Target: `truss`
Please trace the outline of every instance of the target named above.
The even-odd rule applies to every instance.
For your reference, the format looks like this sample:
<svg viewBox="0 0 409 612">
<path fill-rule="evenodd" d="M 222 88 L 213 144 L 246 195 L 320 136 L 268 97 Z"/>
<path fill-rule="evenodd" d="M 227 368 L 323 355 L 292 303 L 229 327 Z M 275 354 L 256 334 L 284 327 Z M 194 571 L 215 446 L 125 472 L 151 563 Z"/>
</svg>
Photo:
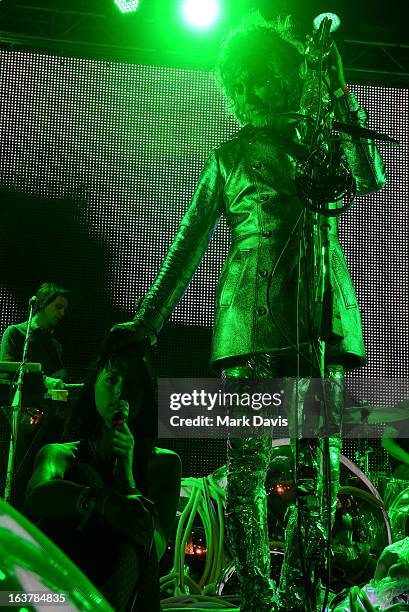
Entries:
<svg viewBox="0 0 409 612">
<path fill-rule="evenodd" d="M 120 15 L 112 0 L 29 0 L 0 0 L 0 44 L 11 48 L 39 50 L 58 54 L 111 59 L 128 62 L 160 63 L 211 70 L 216 58 L 208 55 L 193 66 L 186 64 L 186 58 L 177 54 L 177 50 L 154 44 L 155 37 L 150 35 L 153 30 L 155 14 L 149 11 L 149 0 L 134 19 Z M 340 44 L 347 79 L 351 81 L 364 81 L 409 87 L 409 44 L 347 39 Z"/>
</svg>

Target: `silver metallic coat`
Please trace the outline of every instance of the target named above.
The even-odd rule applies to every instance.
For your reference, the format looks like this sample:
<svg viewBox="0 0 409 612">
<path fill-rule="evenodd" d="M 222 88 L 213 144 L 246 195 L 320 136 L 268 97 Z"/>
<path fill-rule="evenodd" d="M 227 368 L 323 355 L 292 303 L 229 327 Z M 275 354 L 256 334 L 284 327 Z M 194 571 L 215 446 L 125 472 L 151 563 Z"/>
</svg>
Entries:
<svg viewBox="0 0 409 612">
<path fill-rule="evenodd" d="M 297 222 L 304 208 L 297 196 L 294 181 L 295 167 L 300 145 L 275 141 L 267 130 L 248 127 L 212 152 L 204 167 L 191 203 L 181 221 L 178 231 L 155 280 L 139 308 L 135 320 L 142 321 L 158 333 L 183 295 L 206 250 L 213 231 L 223 213 L 231 231 L 231 246 L 218 283 L 212 347 L 212 362 L 247 354 L 287 352 L 296 340 L 296 298 L 298 247 Z M 333 303 L 332 340 L 328 349 L 333 363 L 339 363 L 348 368 L 356 367 L 366 362 L 359 309 L 354 289 L 337 236 L 336 220 L 332 219 L 330 234 L 330 257 L 332 269 Z M 344 152 L 357 182 L 358 195 L 370 194 L 381 189 L 386 181 L 384 166 L 373 142 L 362 140 L 358 144 L 348 140 L 343 145 Z M 349 93 L 340 103 L 338 118 L 362 126 L 366 118 L 356 112 L 359 107 L 353 95 Z M 309 334 L 301 279 L 299 319 L 300 344 L 308 343 Z"/>
</svg>

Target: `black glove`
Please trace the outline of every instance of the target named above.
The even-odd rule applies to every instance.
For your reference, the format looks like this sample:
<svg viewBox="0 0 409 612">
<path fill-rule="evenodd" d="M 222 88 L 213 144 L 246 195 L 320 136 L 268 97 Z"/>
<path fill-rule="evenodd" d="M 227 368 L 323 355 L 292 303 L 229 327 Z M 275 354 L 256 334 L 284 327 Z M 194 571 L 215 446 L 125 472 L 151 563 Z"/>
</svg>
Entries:
<svg viewBox="0 0 409 612">
<path fill-rule="evenodd" d="M 132 321 L 115 325 L 111 329 L 109 333 L 104 340 L 102 345 L 101 354 L 102 359 L 106 361 L 113 355 L 129 351 L 142 357 L 147 354 L 152 344 L 152 340 L 153 332 L 144 323 Z"/>
</svg>

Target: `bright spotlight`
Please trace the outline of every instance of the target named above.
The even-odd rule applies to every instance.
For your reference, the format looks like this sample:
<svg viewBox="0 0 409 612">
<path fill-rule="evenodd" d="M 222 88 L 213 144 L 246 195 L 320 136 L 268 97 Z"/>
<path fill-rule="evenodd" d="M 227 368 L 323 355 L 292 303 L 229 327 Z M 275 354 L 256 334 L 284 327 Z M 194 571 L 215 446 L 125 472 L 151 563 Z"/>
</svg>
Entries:
<svg viewBox="0 0 409 612">
<path fill-rule="evenodd" d="M 313 21 L 313 26 L 316 31 L 318 30 L 322 22 L 325 18 L 331 19 L 332 22 L 330 30 L 331 33 L 335 31 L 339 28 L 341 21 L 337 14 L 327 12 L 329 13 L 322 13 L 317 16 Z"/>
<path fill-rule="evenodd" d="M 183 0 L 182 7 L 181 7 L 183 16 L 186 22 L 191 26 L 198 29 L 205 29 L 214 24 L 219 16 L 220 12 L 220 8 L 217 0 Z"/>
<path fill-rule="evenodd" d="M 140 0 L 114 0 L 116 5 L 121 12 L 122 13 L 128 13 L 135 12 L 138 8 L 140 4 Z"/>
</svg>

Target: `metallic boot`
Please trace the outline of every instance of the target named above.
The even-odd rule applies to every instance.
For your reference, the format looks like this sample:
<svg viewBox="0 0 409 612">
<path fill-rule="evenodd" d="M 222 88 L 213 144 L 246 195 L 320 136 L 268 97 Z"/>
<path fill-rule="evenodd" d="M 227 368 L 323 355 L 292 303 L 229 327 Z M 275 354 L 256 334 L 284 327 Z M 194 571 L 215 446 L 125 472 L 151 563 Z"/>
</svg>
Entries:
<svg viewBox="0 0 409 612">
<path fill-rule="evenodd" d="M 265 487 L 265 481 L 270 462 L 271 446 L 271 436 L 269 430 L 250 438 L 229 438 L 227 451 L 228 461 L 226 524 L 229 538 L 234 554 L 240 586 L 241 600 L 240 611 L 245 612 L 271 612 L 275 609 L 275 584 L 270 578 L 270 553 L 267 518 L 267 497 Z M 275 377 L 274 362 L 268 355 L 251 358 L 245 365 L 224 370 L 223 375 L 226 390 L 242 392 L 246 390 L 246 380 L 254 380 Z"/>
<path fill-rule="evenodd" d="M 265 486 L 265 478 L 269 463 L 271 444 L 270 436 L 262 438 L 229 439 L 228 448 L 227 510 L 226 517 L 228 536 L 234 552 L 240 585 L 242 612 L 269 612 L 273 611 L 274 587 L 270 579 L 270 553 L 267 522 L 267 500 Z"/>
<path fill-rule="evenodd" d="M 326 401 L 322 405 L 320 422 L 327 430 L 321 439 L 291 439 L 291 446 L 299 468 L 297 476 L 297 506 L 290 507 L 287 515 L 288 519 L 285 537 L 286 543 L 286 554 L 281 573 L 279 596 L 283 609 L 292 610 L 315 611 L 319 602 L 320 584 L 318 569 L 326 567 L 328 532 L 332 528 L 336 507 L 336 497 L 339 486 L 339 461 L 341 446 L 340 432 L 344 390 L 343 383 L 343 367 L 333 366 L 329 368 L 325 391 Z M 292 398 L 293 406 L 291 411 L 290 426 L 294 432 L 302 433 L 302 423 L 305 416 L 302 405 L 307 393 L 307 386 L 304 379 L 296 396 Z M 329 449 L 329 460 L 328 469 L 324 459 Z M 323 411 L 326 405 L 327 419 L 323 418 Z M 329 438 L 329 432 L 334 434 Z"/>
</svg>

